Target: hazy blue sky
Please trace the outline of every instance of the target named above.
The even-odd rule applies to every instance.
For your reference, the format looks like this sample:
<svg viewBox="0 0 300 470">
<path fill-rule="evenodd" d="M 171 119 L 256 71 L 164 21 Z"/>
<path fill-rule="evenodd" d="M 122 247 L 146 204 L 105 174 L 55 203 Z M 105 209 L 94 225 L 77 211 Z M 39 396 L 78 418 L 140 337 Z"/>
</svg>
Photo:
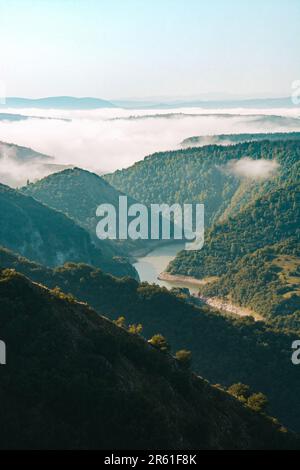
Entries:
<svg viewBox="0 0 300 470">
<path fill-rule="evenodd" d="M 8 95 L 31 97 L 58 95 L 93 96 L 105 98 L 167 96 L 188 96 L 219 92 L 247 95 L 265 93 L 276 95 L 289 95 L 292 80 L 300 79 L 300 0 L 0 0 L 0 80 L 5 81 Z"/>
</svg>

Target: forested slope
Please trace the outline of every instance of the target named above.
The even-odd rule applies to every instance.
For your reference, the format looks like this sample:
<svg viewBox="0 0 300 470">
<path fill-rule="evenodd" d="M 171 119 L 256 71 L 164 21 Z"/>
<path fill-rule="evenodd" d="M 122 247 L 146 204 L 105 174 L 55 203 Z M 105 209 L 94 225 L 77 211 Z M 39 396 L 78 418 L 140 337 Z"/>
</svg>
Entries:
<svg viewBox="0 0 300 470">
<path fill-rule="evenodd" d="M 1 334 L 9 348 L 9 361 L 0 374 L 1 415 L 0 448 L 7 449 L 194 449 L 277 449 L 299 448 L 299 443 L 293 435 L 282 431 L 280 427 L 259 414 L 245 407 L 238 401 L 182 368 L 179 363 L 166 353 L 157 350 L 136 335 L 130 334 L 97 314 L 87 306 L 37 285 L 15 272 L 6 270 L 0 274 L 0 320 Z"/>
<path fill-rule="evenodd" d="M 18 270 L 35 281 L 53 288 L 58 287 L 66 294 L 71 294 L 81 301 L 87 302 L 99 312 L 103 312 L 112 320 L 124 315 L 128 325 L 141 323 L 143 327 L 143 335 L 148 338 L 157 333 L 164 335 L 170 343 L 173 352 L 184 348 L 192 351 L 192 365 L 195 370 L 213 383 L 218 383 L 225 387 L 238 382 L 248 383 L 254 391 L 260 391 L 266 394 L 270 402 L 269 413 L 293 429 L 300 430 L 300 409 L 298 397 L 300 392 L 300 377 L 291 361 L 291 344 L 298 336 L 297 332 L 283 332 L 261 322 L 254 322 L 251 318 L 235 319 L 217 314 L 206 307 L 197 308 L 186 302 L 185 297 L 175 295 L 164 289 L 144 283 L 140 284 L 132 279 L 117 279 L 89 266 L 70 264 L 52 270 L 28 261 L 4 249 L 0 249 L 0 267 Z"/>
</svg>

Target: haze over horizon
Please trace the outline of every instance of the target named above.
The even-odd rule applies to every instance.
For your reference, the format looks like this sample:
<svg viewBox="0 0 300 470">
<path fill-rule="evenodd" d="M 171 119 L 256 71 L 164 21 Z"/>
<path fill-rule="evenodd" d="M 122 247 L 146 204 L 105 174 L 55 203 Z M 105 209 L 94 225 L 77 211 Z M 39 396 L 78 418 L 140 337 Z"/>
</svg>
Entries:
<svg viewBox="0 0 300 470">
<path fill-rule="evenodd" d="M 252 94 L 240 94 L 221 92 L 210 92 L 211 93 L 185 94 L 177 95 L 171 96 L 173 95 L 133 96 L 127 96 L 111 97 L 91 95 L 88 93 L 77 95 L 60 94 L 54 95 L 27 96 L 23 95 L 6 96 L 5 99 L 15 99 L 38 100 L 53 98 L 64 98 L 87 99 L 95 99 L 113 102 L 126 101 L 134 101 L 138 102 L 143 101 L 158 101 L 162 100 L 166 102 L 173 102 L 186 100 L 221 101 L 226 101 L 261 100 L 289 98 L 290 94 L 277 93 L 259 92 Z"/>
</svg>

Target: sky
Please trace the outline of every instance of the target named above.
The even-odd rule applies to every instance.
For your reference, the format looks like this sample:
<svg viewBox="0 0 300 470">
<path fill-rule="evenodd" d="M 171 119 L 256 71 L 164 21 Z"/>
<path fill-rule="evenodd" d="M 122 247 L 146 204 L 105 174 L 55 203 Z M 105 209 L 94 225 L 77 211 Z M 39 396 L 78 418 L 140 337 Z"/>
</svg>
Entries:
<svg viewBox="0 0 300 470">
<path fill-rule="evenodd" d="M 38 97 L 68 95 L 79 96 L 91 96 L 106 99 L 169 97 L 222 97 L 286 96 L 290 95 L 292 82 L 300 79 L 300 0 L 0 0 L 0 82 L 5 85 L 6 96 Z"/>
</svg>

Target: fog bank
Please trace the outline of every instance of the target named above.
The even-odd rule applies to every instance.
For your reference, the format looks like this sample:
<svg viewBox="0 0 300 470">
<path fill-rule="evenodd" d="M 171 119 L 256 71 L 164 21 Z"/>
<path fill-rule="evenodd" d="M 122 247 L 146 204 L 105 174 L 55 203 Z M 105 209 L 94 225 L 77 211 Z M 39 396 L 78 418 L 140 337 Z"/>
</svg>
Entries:
<svg viewBox="0 0 300 470">
<path fill-rule="evenodd" d="M 181 140 L 194 135 L 203 135 L 269 132 L 300 131 L 300 108 L 274 109 L 222 109 L 180 108 L 171 110 L 129 110 L 114 108 L 92 110 L 18 109 L 18 113 L 25 115 L 55 118 L 53 119 L 29 119 L 21 121 L 0 121 L 0 140 L 30 147 L 39 152 L 54 156 L 54 164 L 75 165 L 101 174 L 130 166 L 137 161 L 154 152 L 179 149 Z M 16 171 L 15 166 L 10 169 L 6 158 L 5 162 L 7 173 Z M 5 109 L 4 112 L 11 113 L 17 110 Z M 146 119 L 127 118 L 147 116 Z M 30 174 L 23 174 L 24 178 L 31 177 Z M 62 118 L 71 120 L 65 122 Z"/>
</svg>

